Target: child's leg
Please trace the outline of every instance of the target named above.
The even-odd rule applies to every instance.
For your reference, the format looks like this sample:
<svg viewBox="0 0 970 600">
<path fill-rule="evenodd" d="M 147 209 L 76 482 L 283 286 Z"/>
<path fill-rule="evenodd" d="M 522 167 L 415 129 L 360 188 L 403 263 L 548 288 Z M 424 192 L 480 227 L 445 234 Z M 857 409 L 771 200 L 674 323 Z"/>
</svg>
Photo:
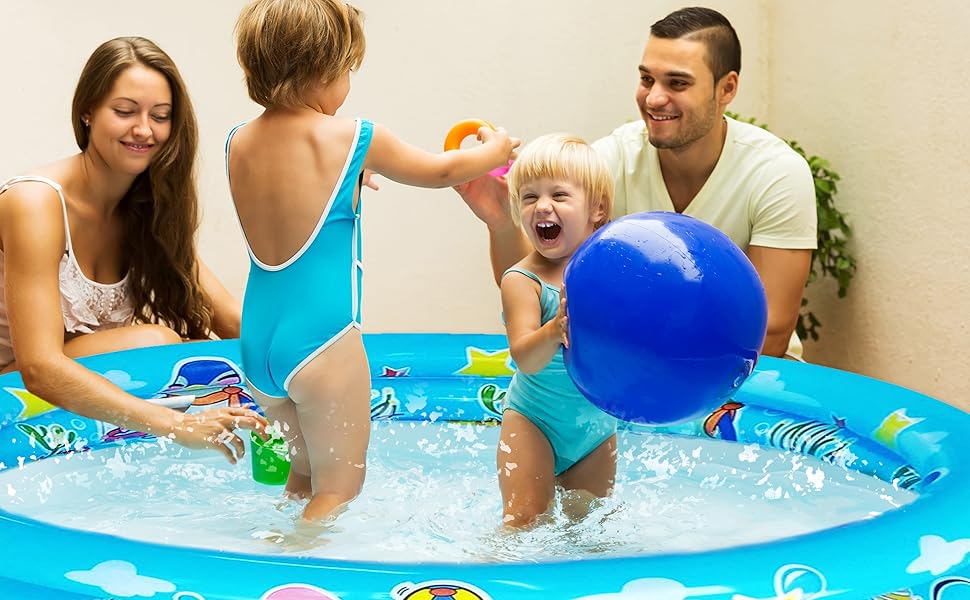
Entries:
<svg viewBox="0 0 970 600">
<path fill-rule="evenodd" d="M 278 429 L 278 433 L 286 440 L 289 448 L 290 470 L 285 489 L 285 495 L 302 499 L 310 497 L 312 491 L 310 477 L 310 467 L 303 437 L 294 402 L 288 398 L 277 398 L 266 396 L 251 387 L 250 392 L 262 409 L 270 425 Z"/>
<path fill-rule="evenodd" d="M 503 415 L 497 458 L 498 475 L 503 505 L 503 523 L 510 527 L 522 527 L 530 524 L 540 515 L 548 510 L 553 501 L 555 492 L 554 455 L 548 439 L 529 419 L 514 410 L 508 409 Z"/>
<path fill-rule="evenodd" d="M 574 502 L 564 504 L 564 510 L 571 518 L 578 519 L 584 517 L 588 512 L 590 502 L 595 498 L 605 498 L 611 494 L 615 483 L 616 473 L 616 435 L 614 434 L 602 443 L 589 454 L 558 477 L 558 484 L 567 490 L 577 490 L 586 493 Z"/>
<path fill-rule="evenodd" d="M 305 520 L 313 521 L 325 518 L 357 496 L 362 488 L 365 474 L 366 454 L 370 431 L 370 377 L 367 359 L 359 330 L 353 329 L 301 369 L 290 383 L 289 392 L 294 402 L 310 468 L 312 496 L 303 513 Z"/>
</svg>

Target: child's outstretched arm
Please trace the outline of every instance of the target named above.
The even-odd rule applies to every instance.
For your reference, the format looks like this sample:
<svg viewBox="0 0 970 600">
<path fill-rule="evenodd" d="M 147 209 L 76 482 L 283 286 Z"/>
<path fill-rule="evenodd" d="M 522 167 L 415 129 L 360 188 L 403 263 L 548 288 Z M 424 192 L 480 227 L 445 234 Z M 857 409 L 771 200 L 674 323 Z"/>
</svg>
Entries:
<svg viewBox="0 0 970 600">
<path fill-rule="evenodd" d="M 438 153 L 431 153 L 415 147 L 401 140 L 381 125 L 375 124 L 371 144 L 365 162 L 366 167 L 392 180 L 408 185 L 431 188 L 449 187 L 478 177 L 497 167 L 507 165 L 520 141 L 511 137 L 502 127 L 495 130 L 486 127 L 480 128 L 478 137 L 483 143 L 477 147 Z"/>
<path fill-rule="evenodd" d="M 535 282 L 527 277 L 518 273 L 513 272 L 505 275 L 501 283 L 501 292 L 504 316 L 511 355 L 520 371 L 527 374 L 532 374 L 544 369 L 559 350 L 563 340 L 561 320 L 564 316 L 563 310 L 559 311 L 557 317 L 542 325 L 539 295 Z"/>
</svg>

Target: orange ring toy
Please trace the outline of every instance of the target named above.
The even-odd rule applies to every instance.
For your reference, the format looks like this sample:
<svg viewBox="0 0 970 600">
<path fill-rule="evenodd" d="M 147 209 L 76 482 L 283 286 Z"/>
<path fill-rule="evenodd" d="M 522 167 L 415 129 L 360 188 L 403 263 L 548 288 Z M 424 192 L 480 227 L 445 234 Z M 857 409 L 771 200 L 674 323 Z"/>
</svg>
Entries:
<svg viewBox="0 0 970 600">
<path fill-rule="evenodd" d="M 477 135 L 478 130 L 482 127 L 488 127 L 494 130 L 494 126 L 488 122 L 480 119 L 466 119 L 455 124 L 447 133 L 444 143 L 444 150 L 446 151 L 459 149 L 463 140 L 469 136 Z"/>
</svg>

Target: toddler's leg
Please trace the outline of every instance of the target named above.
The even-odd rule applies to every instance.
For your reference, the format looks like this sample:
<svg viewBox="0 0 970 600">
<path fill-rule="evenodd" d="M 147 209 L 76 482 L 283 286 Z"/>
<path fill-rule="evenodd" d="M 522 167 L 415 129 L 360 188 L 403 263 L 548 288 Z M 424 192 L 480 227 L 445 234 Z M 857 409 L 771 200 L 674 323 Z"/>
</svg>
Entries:
<svg viewBox="0 0 970 600">
<path fill-rule="evenodd" d="M 616 473 L 616 435 L 614 434 L 580 461 L 558 477 L 558 482 L 564 489 L 586 492 L 574 502 L 563 508 L 571 518 L 578 519 L 583 517 L 589 512 L 589 503 L 595 498 L 605 498 L 611 494 L 615 483 Z"/>
<path fill-rule="evenodd" d="M 306 446 L 306 455 L 310 465 L 312 496 L 304 511 L 304 519 L 313 521 L 325 518 L 357 496 L 362 488 L 365 475 L 366 454 L 370 431 L 370 382 L 369 367 L 359 331 L 355 329 L 346 334 L 302 369 L 292 380 L 289 388 Z"/>
<path fill-rule="evenodd" d="M 550 444 L 544 434 L 527 418 L 514 410 L 509 409 L 504 412 L 497 455 L 498 476 L 503 505 L 503 523 L 509 527 L 521 527 L 529 525 L 540 515 L 548 510 L 554 498 L 554 455 Z"/>
</svg>

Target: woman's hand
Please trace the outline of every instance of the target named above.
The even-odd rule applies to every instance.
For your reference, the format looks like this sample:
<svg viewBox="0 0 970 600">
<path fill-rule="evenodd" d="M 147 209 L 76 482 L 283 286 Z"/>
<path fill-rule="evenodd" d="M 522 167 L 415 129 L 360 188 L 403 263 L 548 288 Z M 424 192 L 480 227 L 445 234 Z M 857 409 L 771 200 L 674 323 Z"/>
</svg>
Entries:
<svg viewBox="0 0 970 600">
<path fill-rule="evenodd" d="M 171 433 L 175 442 L 186 447 L 200 449 L 213 449 L 219 451 L 234 465 L 245 453 L 243 440 L 234 432 L 235 429 L 252 430 L 258 432 L 266 440 L 265 429 L 269 423 L 253 410 L 235 407 L 223 407 L 190 414 L 175 412 Z"/>
</svg>

